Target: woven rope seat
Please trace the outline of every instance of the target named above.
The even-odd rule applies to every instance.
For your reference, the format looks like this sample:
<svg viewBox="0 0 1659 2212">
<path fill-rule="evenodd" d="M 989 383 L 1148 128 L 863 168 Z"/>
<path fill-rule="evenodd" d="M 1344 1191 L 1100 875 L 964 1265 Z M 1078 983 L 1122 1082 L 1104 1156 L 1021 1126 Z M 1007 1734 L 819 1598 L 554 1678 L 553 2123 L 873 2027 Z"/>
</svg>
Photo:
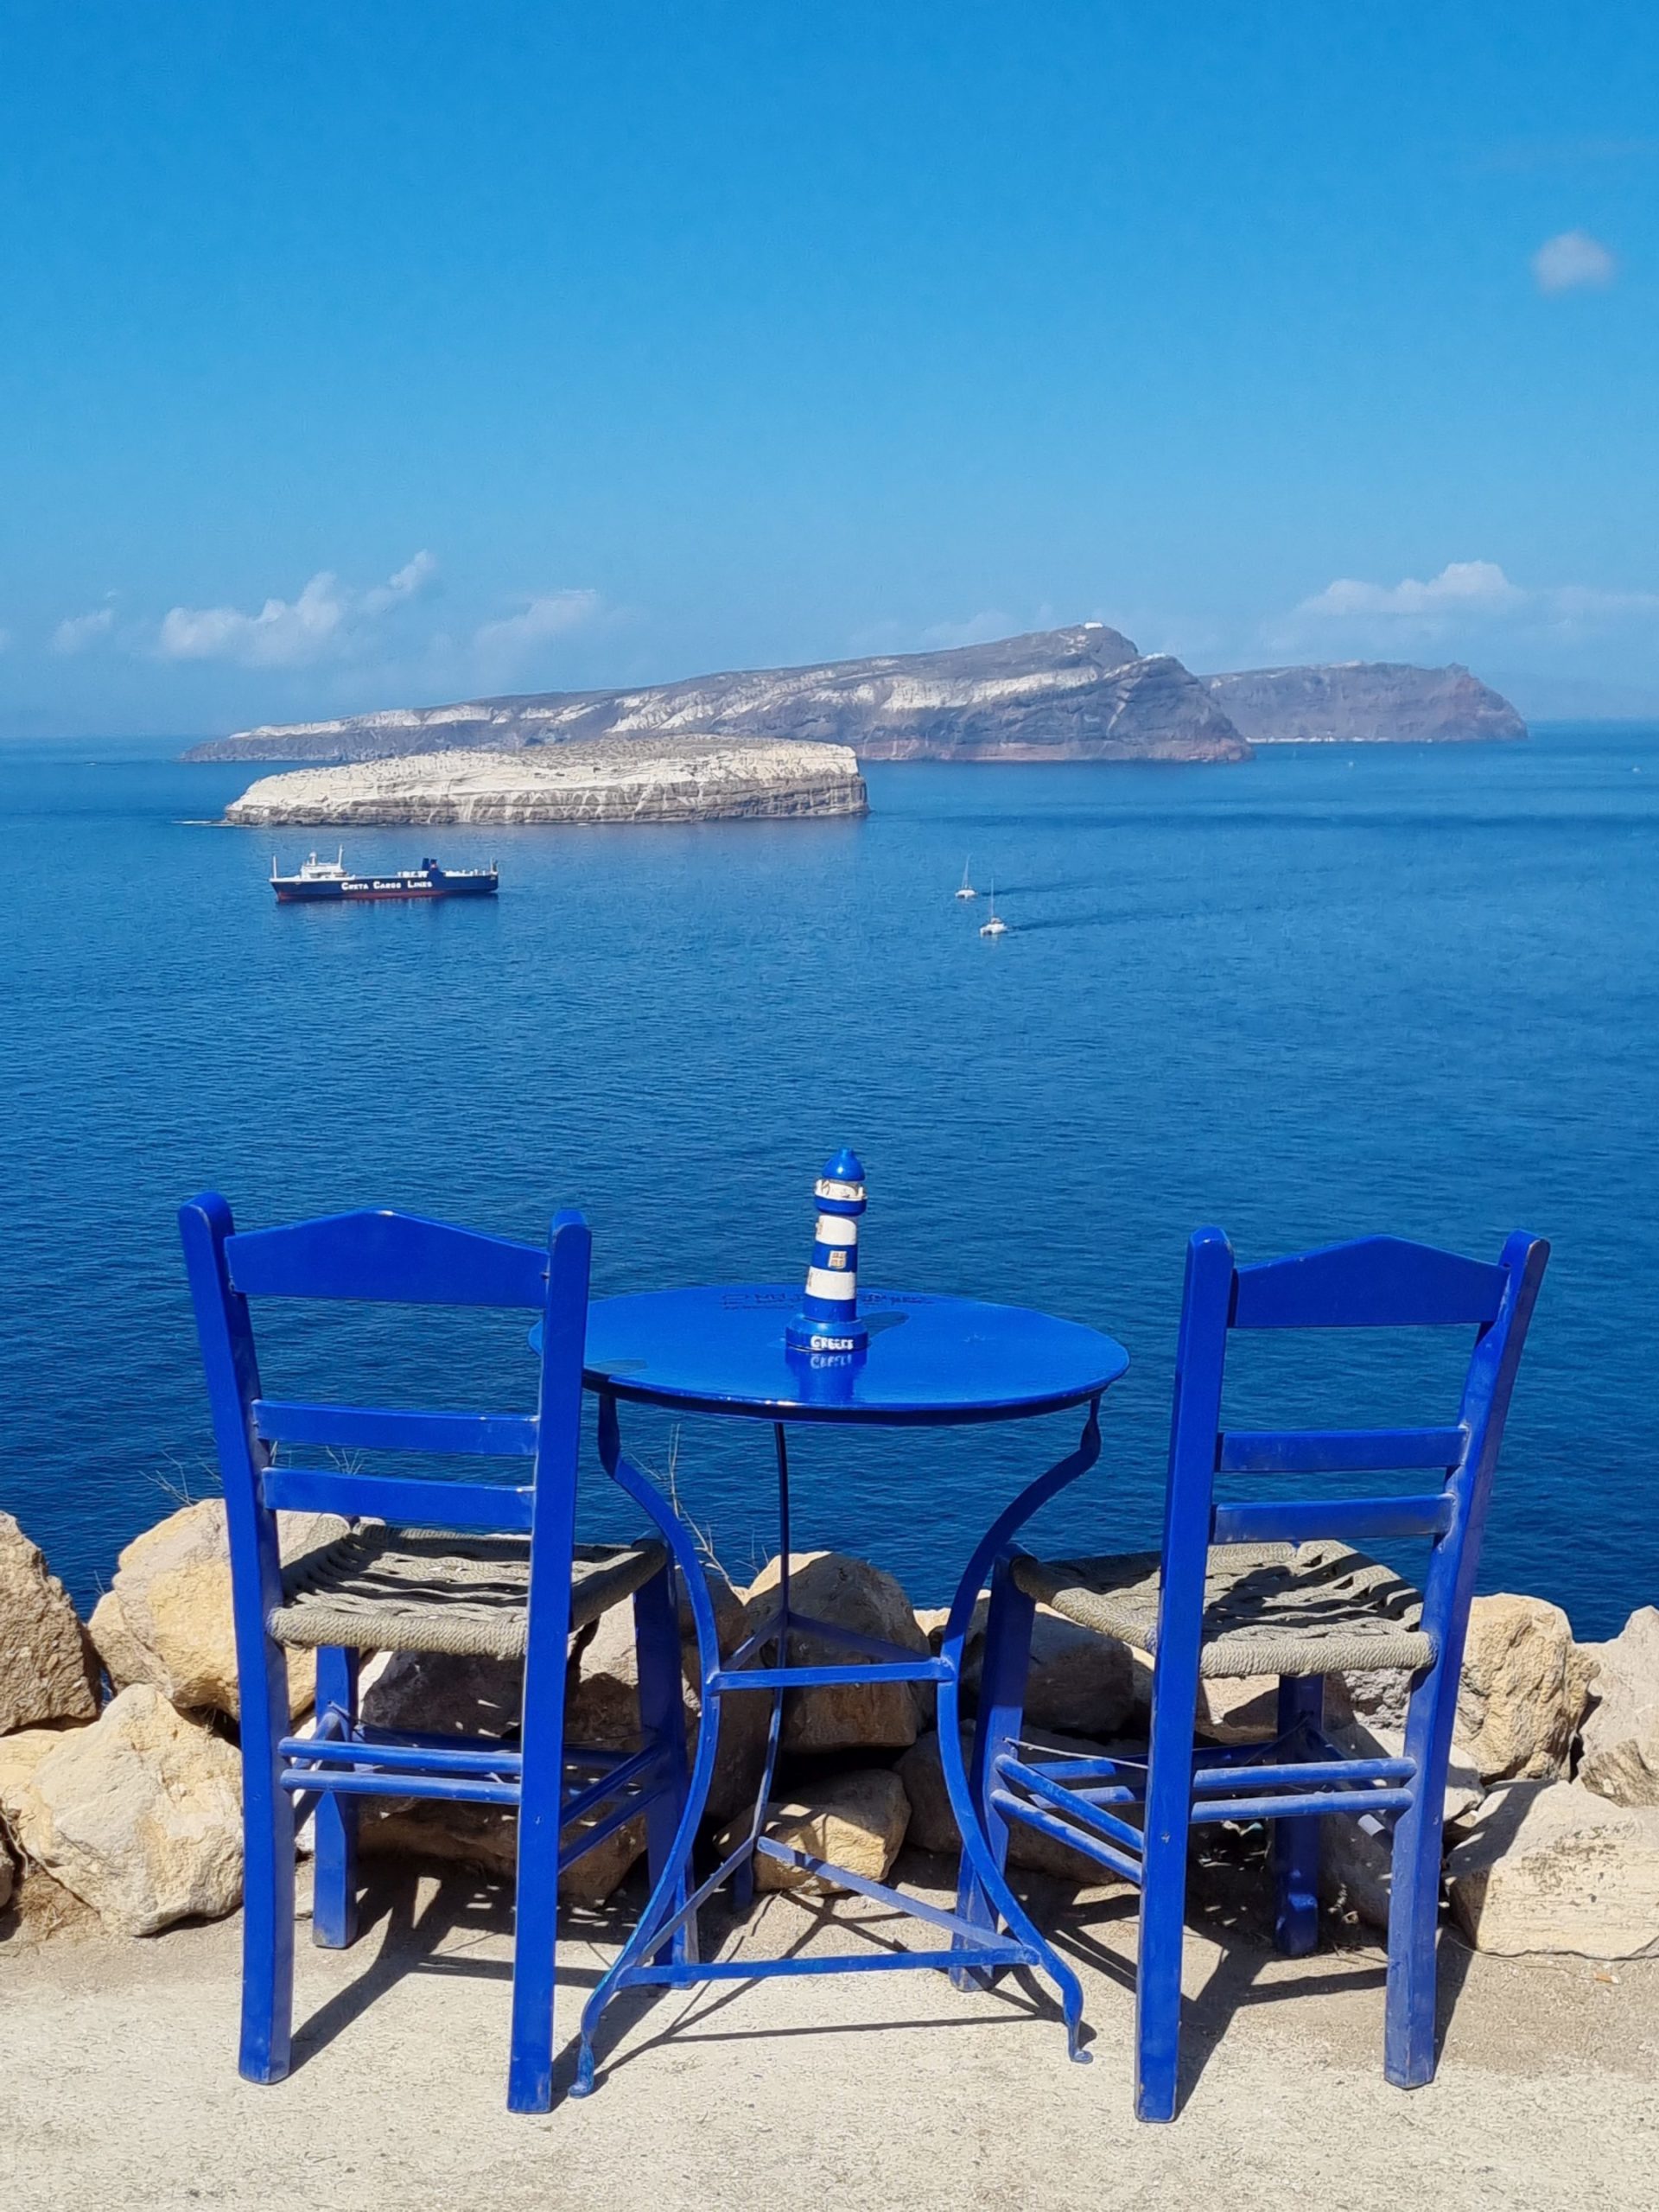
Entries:
<svg viewBox="0 0 1659 2212">
<path fill-rule="evenodd" d="M 1294 1547 L 1282 1543 L 1211 1547 L 1208 1556 L 1199 1670 L 1204 1677 L 1236 1679 L 1258 1675 L 1305 1675 L 1352 1669 L 1417 1672 L 1435 1659 L 1435 1639 L 1421 1627 L 1421 1594 L 1391 1569 L 1337 1541 L 1321 1541 Z M 1020 1591 L 1073 1622 L 1155 1653 L 1161 1568 L 1159 1554 L 1142 1554 L 1051 1561 L 1017 1554 L 1011 1566 Z"/>
<path fill-rule="evenodd" d="M 268 1619 L 269 1632 L 277 1643 L 290 1647 L 337 1646 L 365 1651 L 410 1651 L 519 1659 L 525 1656 L 530 1561 L 529 1536 L 514 1535 L 461 1535 L 365 1523 L 284 1567 L 283 1603 Z M 626 1547 L 577 1545 L 573 1567 L 570 1622 L 572 1630 L 586 1625 L 639 1588 L 667 1560 L 663 1544 L 649 1539 Z"/>
</svg>

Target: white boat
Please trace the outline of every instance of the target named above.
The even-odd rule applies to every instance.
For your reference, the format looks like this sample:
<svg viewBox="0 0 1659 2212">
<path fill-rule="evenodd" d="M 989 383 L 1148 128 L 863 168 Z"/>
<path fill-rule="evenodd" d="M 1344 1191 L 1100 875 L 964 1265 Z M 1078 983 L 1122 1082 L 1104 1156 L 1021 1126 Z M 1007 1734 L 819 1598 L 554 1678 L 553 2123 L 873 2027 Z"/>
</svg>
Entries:
<svg viewBox="0 0 1659 2212">
<path fill-rule="evenodd" d="M 992 881 L 989 895 L 989 912 L 987 922 L 980 926 L 979 933 L 981 937 L 996 938 L 1007 932 L 1007 925 L 997 916 L 995 906 L 995 885 Z"/>
<path fill-rule="evenodd" d="M 958 899 L 973 899 L 978 895 L 969 879 L 969 861 L 965 859 L 962 882 L 954 895 Z"/>
</svg>

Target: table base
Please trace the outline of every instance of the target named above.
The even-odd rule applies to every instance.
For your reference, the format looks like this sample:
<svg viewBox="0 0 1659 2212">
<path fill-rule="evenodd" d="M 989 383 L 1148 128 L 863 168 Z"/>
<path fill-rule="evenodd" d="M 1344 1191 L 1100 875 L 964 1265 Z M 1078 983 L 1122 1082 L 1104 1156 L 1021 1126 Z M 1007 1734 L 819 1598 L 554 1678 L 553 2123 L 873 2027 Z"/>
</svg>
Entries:
<svg viewBox="0 0 1659 2212">
<path fill-rule="evenodd" d="M 1098 1402 L 1091 1402 L 1079 1446 L 1026 1488 L 983 1538 L 960 1584 L 938 1656 L 925 1657 L 860 1632 L 795 1612 L 789 1604 L 790 1520 L 787 1447 L 781 1423 L 774 1427 L 779 1471 L 780 1582 L 778 1610 L 723 1661 L 696 1544 L 671 1502 L 622 1451 L 615 1398 L 601 1396 L 598 1445 L 607 1472 L 655 1521 L 679 1567 L 697 1634 L 704 1719 L 673 1842 L 637 1927 L 584 2005 L 573 2095 L 586 2095 L 594 2085 L 596 2031 L 606 2007 L 622 1988 L 842 1973 L 931 1969 L 947 1972 L 963 1987 L 1015 1965 L 1040 1968 L 1058 1989 L 1072 2056 L 1086 2057 L 1077 2046 L 1083 1994 L 1076 1975 L 1033 1925 L 984 1843 L 962 1757 L 959 1697 L 963 1649 L 976 1597 L 1009 1532 L 1053 1494 L 1086 1471 L 1099 1453 Z M 777 1763 L 785 1690 L 874 1681 L 930 1682 L 937 1686 L 941 1764 L 973 1882 L 963 1889 L 979 1918 L 929 1904 L 884 1884 L 773 1840 L 763 1832 Z M 950 1938 L 949 1948 L 808 1958 L 701 1960 L 697 1954 L 696 1912 L 729 1879 L 740 1910 L 751 1903 L 755 1857 L 795 1866 L 897 1911 Z M 721 1704 L 726 1695 L 769 1694 L 773 1703 L 763 1771 L 747 1834 L 695 1890 L 687 1885 L 690 1856 L 713 1775 Z M 791 1664 L 789 1638 L 802 1633 L 849 1653 L 848 1660 Z M 775 1643 L 776 1664 L 756 1664 Z"/>
</svg>

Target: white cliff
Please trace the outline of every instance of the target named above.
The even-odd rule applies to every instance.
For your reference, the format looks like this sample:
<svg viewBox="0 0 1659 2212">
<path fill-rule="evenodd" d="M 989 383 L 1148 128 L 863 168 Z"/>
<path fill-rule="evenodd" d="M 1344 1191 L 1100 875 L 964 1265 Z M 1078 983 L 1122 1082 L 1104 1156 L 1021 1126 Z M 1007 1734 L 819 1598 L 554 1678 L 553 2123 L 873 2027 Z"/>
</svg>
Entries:
<svg viewBox="0 0 1659 2212">
<path fill-rule="evenodd" d="M 851 749 L 837 745 L 714 736 L 683 736 L 529 747 L 512 751 L 443 750 L 306 769 L 260 779 L 226 809 L 226 821 L 239 825 L 489 824 L 664 823 L 752 818 L 799 818 L 861 815 L 868 810 L 866 790 Z"/>
</svg>

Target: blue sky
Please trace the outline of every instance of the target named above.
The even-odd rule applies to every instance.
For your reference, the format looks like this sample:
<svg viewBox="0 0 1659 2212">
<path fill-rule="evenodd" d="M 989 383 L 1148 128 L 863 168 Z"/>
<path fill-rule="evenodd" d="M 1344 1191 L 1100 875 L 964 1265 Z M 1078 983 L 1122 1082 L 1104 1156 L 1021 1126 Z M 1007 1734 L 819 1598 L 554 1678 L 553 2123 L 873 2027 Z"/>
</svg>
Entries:
<svg viewBox="0 0 1659 2212">
<path fill-rule="evenodd" d="M 1659 711 L 1659 16 L 1647 6 L 1203 4 L 558 5 L 3 4 L 0 38 L 0 733 L 194 732 L 473 691 L 589 685 L 928 645 L 1098 616 L 1202 669 L 1353 656 L 1468 661 L 1535 711 Z"/>
</svg>

